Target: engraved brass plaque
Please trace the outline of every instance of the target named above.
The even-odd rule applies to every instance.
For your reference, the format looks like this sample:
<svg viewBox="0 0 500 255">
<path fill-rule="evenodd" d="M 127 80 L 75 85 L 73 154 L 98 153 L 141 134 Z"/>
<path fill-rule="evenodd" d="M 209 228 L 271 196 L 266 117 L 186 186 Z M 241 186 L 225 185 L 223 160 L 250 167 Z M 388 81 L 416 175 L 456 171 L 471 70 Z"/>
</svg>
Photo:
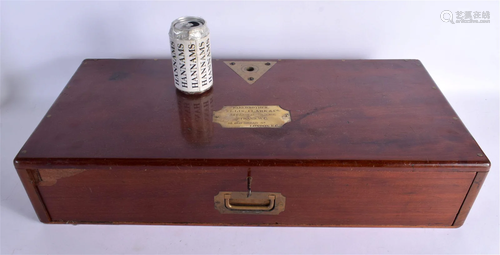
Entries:
<svg viewBox="0 0 500 255">
<path fill-rule="evenodd" d="M 220 191 L 214 198 L 214 207 L 222 214 L 253 214 L 276 215 L 285 210 L 286 198 L 281 193 L 269 192 L 252 192 L 251 194 L 247 192 L 238 192 Z"/>
<path fill-rule="evenodd" d="M 289 111 L 283 109 L 279 106 L 275 105 L 270 106 L 256 105 L 244 105 L 242 106 L 224 106 L 220 111 L 214 111 L 213 118 L 213 122 L 219 123 L 223 128 L 279 128 L 291 121 L 291 116 Z"/>
</svg>

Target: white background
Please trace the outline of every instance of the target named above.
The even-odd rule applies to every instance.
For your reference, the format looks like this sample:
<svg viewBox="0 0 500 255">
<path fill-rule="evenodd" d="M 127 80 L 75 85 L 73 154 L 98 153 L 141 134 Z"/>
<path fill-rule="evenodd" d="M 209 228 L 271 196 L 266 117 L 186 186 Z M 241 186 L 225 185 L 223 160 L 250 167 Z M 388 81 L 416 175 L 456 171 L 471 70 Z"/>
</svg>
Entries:
<svg viewBox="0 0 500 255">
<path fill-rule="evenodd" d="M 499 252 L 499 29 L 499 4 L 495 2 L 239 2 L 99 2 L 86 1 L 82 2 L 1 2 L 1 252 L 9 254 L 44 253 L 49 254 L 150 253 L 373 253 L 474 254 Z M 463 227 L 458 229 L 425 229 L 250 227 L 122 226 L 88 225 L 47 225 L 39 223 L 12 164 L 13 159 L 83 59 L 88 58 L 169 58 L 168 31 L 171 20 L 184 15 L 202 16 L 207 20 L 211 35 L 214 58 L 247 58 L 284 59 L 288 58 L 379 59 L 420 59 L 465 124 L 492 162 L 492 168 Z M 442 10 L 461 11 L 490 11 L 490 24 L 450 24 L 439 20 Z"/>
</svg>

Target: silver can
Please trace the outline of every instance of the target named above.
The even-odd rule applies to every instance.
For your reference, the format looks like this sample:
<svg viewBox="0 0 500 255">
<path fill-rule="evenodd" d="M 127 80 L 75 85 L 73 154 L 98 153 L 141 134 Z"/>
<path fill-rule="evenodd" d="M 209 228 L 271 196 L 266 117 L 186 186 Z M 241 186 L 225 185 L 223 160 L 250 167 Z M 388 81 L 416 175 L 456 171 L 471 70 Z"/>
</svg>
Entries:
<svg viewBox="0 0 500 255">
<path fill-rule="evenodd" d="M 186 93 L 193 94 L 203 93 L 212 87 L 213 83 L 212 66 L 212 60 L 210 48 L 209 30 L 204 19 L 197 17 L 181 17 L 172 22 L 169 34 L 170 40 L 174 81 L 176 88 Z"/>
</svg>

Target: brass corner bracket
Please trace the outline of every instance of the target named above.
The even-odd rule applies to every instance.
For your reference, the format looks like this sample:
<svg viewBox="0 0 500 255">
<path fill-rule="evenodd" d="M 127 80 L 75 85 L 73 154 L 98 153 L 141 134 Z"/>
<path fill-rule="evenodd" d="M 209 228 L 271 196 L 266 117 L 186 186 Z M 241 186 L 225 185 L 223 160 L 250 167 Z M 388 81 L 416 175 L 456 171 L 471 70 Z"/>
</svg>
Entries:
<svg viewBox="0 0 500 255">
<path fill-rule="evenodd" d="M 251 84 L 255 83 L 256 81 L 277 63 L 277 61 L 223 61 L 227 65 L 242 78 L 248 83 Z"/>
</svg>

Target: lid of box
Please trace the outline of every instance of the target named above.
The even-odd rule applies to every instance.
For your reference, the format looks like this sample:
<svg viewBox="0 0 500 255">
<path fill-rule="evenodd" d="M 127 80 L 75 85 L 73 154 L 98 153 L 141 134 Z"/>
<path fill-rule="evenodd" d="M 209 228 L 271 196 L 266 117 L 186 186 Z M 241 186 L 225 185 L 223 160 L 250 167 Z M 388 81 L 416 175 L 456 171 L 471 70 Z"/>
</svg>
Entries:
<svg viewBox="0 0 500 255">
<path fill-rule="evenodd" d="M 198 165 L 268 165 L 371 166 L 391 165 L 460 166 L 470 165 L 489 166 L 489 161 L 442 94 L 419 60 L 279 60 L 258 78 L 249 83 L 247 77 L 237 72 L 224 60 L 213 60 L 214 85 L 210 91 L 201 95 L 185 95 L 174 88 L 171 60 L 117 59 L 87 59 L 81 65 L 15 159 L 15 164 L 49 164 L 54 165 L 119 164 Z M 276 112 L 282 119 L 269 122 L 263 116 L 274 118 L 278 115 L 246 115 L 247 119 L 236 121 L 230 117 L 239 112 L 257 112 L 262 111 Z M 258 124 L 245 127 L 245 121 Z"/>
</svg>

